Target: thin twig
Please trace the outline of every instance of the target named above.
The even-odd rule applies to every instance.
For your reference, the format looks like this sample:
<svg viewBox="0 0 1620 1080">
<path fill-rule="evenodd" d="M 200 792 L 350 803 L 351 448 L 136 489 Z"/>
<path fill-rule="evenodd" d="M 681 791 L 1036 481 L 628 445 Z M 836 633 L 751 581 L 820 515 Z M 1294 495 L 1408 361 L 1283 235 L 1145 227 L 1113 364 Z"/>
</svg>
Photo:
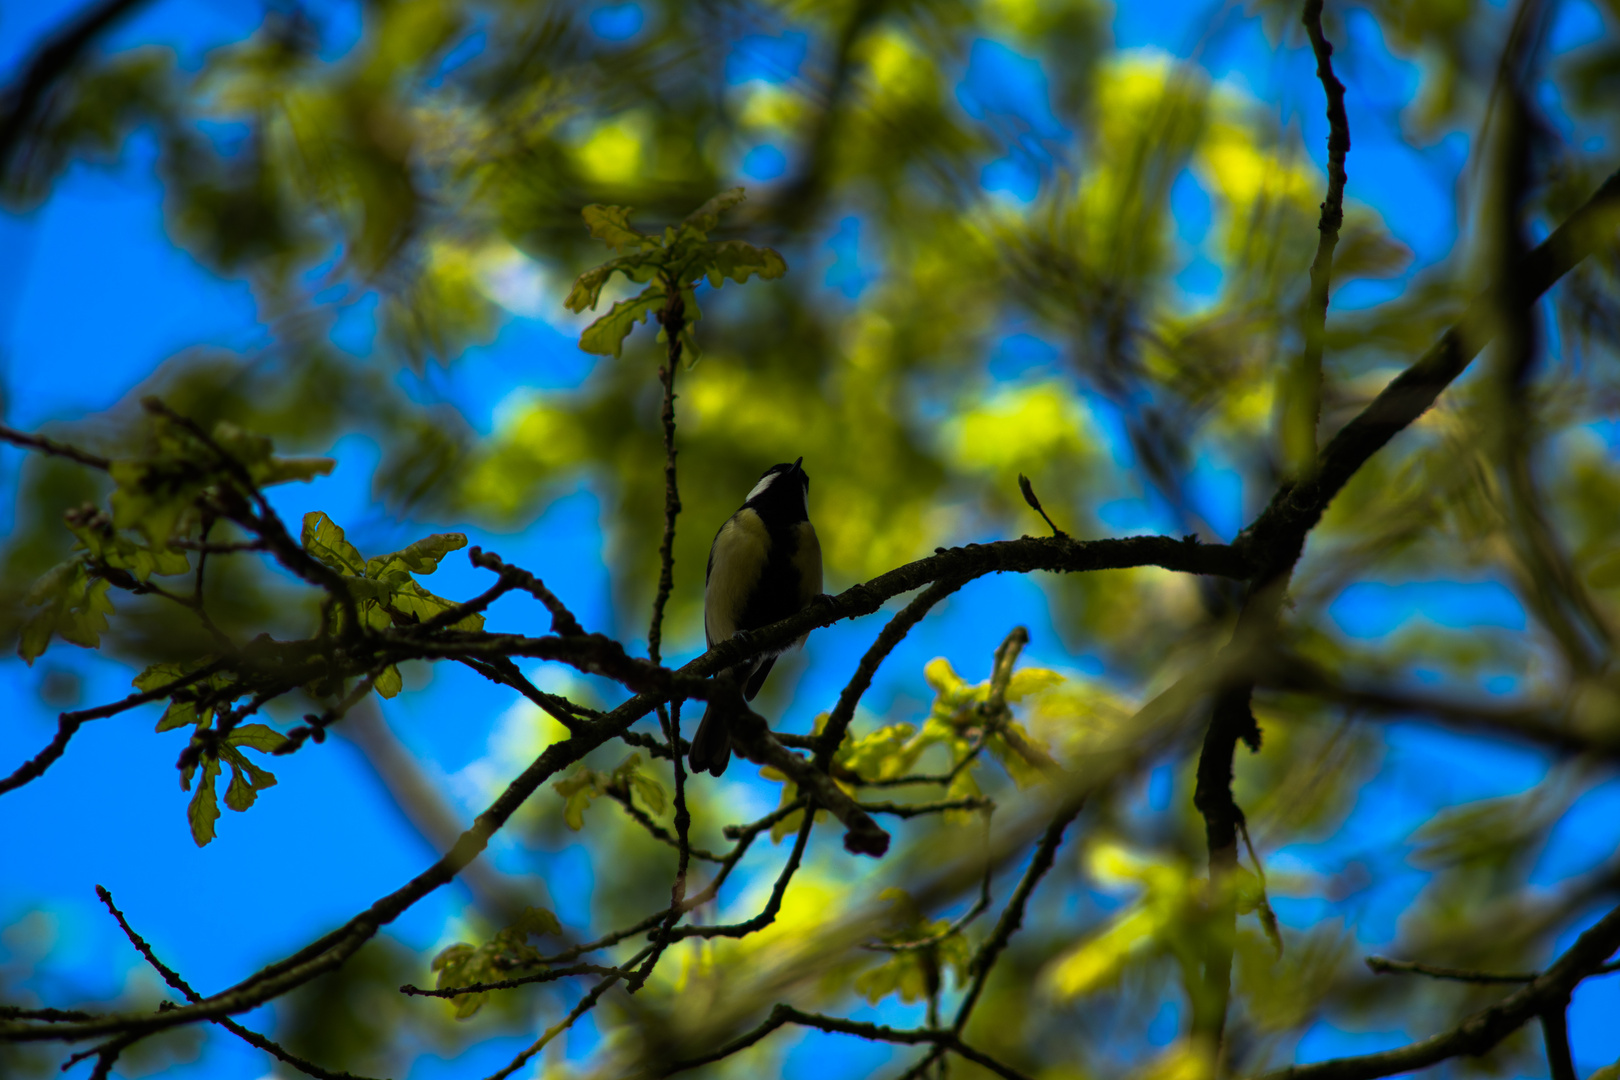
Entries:
<svg viewBox="0 0 1620 1080">
<path fill-rule="evenodd" d="M 778 1004 L 760 1025 L 712 1052 L 699 1057 L 671 1062 L 662 1068 L 660 1075 L 668 1075 L 720 1060 L 753 1045 L 777 1029 L 789 1023 L 834 1033 L 846 1034 L 873 1041 L 908 1045 L 935 1044 L 942 1052 L 949 1050 L 1009 1080 L 1029 1080 L 1025 1074 L 963 1043 L 958 1031 L 938 1028 L 903 1029 L 804 1012 L 786 1004 Z"/>
<path fill-rule="evenodd" d="M 19 431 L 0 424 L 0 440 L 27 449 L 64 458 L 104 471 L 110 467 L 110 460 L 43 436 Z"/>
<path fill-rule="evenodd" d="M 1071 800 L 1058 809 L 1038 844 L 1029 866 L 1021 879 L 990 936 L 981 944 L 970 962 L 972 980 L 958 1008 L 951 1030 L 959 1034 L 964 1028 L 982 992 L 991 970 L 1014 933 L 1020 928 L 1028 901 L 1042 878 L 1053 865 L 1057 848 L 1061 845 L 1066 828 L 1078 815 L 1083 807 L 1082 800 Z"/>
<path fill-rule="evenodd" d="M 519 1054 L 507 1066 L 490 1075 L 486 1080 L 503 1080 L 521 1068 L 555 1038 L 571 1027 L 578 1019 L 595 1006 L 605 992 L 623 976 L 623 971 L 638 963 L 653 947 L 648 946 L 627 961 L 623 968 L 615 969 L 594 986 L 564 1019 L 546 1030 L 538 1040 Z"/>
<path fill-rule="evenodd" d="M 816 753 L 815 766 L 825 772 L 843 739 L 860 698 L 869 687 L 881 663 L 935 605 L 964 585 L 967 578 L 939 578 L 892 618 L 863 656 L 856 670 L 844 688 L 820 737 L 820 746 Z"/>
<path fill-rule="evenodd" d="M 577 636 L 585 633 L 577 619 L 565 605 L 533 574 L 521 568 L 507 564 L 495 552 L 485 552 L 480 546 L 473 546 L 469 551 L 469 559 L 475 566 L 493 571 L 510 580 L 514 586 L 531 594 L 545 606 L 552 617 L 552 632 L 565 636 Z"/>
<path fill-rule="evenodd" d="M 149 945 L 130 925 L 123 914 L 115 905 L 109 891 L 97 884 L 96 892 L 134 947 L 167 984 L 193 1003 L 201 1001 L 202 997 L 175 971 L 157 958 Z M 307 1074 L 325 1080 L 368 1080 L 346 1072 L 332 1072 L 290 1053 L 276 1043 L 242 1026 L 225 1015 L 212 1020 L 248 1043 Z M 111 1063 L 104 1052 L 102 1059 Z"/>
<path fill-rule="evenodd" d="M 1316 432 L 1320 413 L 1323 351 L 1333 258 L 1343 221 L 1343 196 L 1347 179 L 1345 163 L 1351 142 L 1344 102 L 1345 88 L 1334 73 L 1331 61 L 1334 46 L 1324 37 L 1321 21 L 1324 0 L 1305 0 L 1302 17 L 1317 61 L 1317 75 L 1325 91 L 1330 129 L 1328 140 L 1328 183 L 1318 226 L 1318 246 L 1309 272 L 1310 282 L 1309 299 L 1302 312 L 1304 347 L 1293 379 L 1296 411 L 1286 422 L 1292 421 L 1289 470 L 1294 476 L 1314 463 L 1317 449 Z"/>
<path fill-rule="evenodd" d="M 661 419 L 665 458 L 664 469 L 665 491 L 663 531 L 659 549 L 660 571 L 648 632 L 649 655 L 655 664 L 661 661 L 662 624 L 666 605 L 673 588 L 673 547 L 676 530 L 676 520 L 681 508 L 677 484 L 676 451 L 675 379 L 682 355 L 683 344 L 681 338 L 685 325 L 684 294 L 679 282 L 666 275 L 663 280 L 666 298 L 665 306 L 659 315 L 666 341 L 666 358 L 659 371 L 663 392 Z"/>
<path fill-rule="evenodd" d="M 1028 477 L 1021 473 L 1018 476 L 1019 488 L 1027 504 L 1038 513 L 1051 529 L 1054 536 L 1062 537 L 1067 535 L 1064 531 L 1057 527 L 1044 509 L 1039 499 L 1035 493 Z"/>
<path fill-rule="evenodd" d="M 1366 957 L 1364 961 L 1367 967 L 1376 974 L 1417 974 L 1443 980 L 1480 984 L 1523 984 L 1535 981 L 1542 974 L 1537 972 L 1513 973 L 1500 973 L 1435 965 L 1418 962 L 1398 960 L 1375 955 Z M 1590 975 L 1601 976 L 1620 971 L 1620 960 L 1597 967 Z"/>
</svg>

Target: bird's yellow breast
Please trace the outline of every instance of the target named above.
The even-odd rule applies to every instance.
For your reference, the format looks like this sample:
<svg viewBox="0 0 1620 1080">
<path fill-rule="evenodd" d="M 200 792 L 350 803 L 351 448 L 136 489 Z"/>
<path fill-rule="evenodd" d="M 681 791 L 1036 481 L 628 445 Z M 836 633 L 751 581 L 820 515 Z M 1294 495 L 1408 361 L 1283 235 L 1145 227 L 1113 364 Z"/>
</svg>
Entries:
<svg viewBox="0 0 1620 1080">
<path fill-rule="evenodd" d="M 705 629 L 709 645 L 730 638 L 738 629 L 736 620 L 743 610 L 768 561 L 770 542 L 766 527 L 756 511 L 745 507 L 728 519 L 716 536 L 711 554 L 712 571 L 706 585 L 705 598 Z"/>
</svg>

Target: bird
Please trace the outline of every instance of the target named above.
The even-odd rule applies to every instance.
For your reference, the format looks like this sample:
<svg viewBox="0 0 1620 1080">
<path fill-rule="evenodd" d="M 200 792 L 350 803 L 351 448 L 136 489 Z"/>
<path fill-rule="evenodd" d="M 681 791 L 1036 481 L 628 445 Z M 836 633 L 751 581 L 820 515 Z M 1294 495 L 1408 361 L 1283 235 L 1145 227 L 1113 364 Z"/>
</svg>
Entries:
<svg viewBox="0 0 1620 1080">
<path fill-rule="evenodd" d="M 822 593 L 821 547 L 808 513 L 809 476 L 802 469 L 803 456 L 792 463 L 778 463 L 765 470 L 738 510 L 722 524 L 711 546 L 705 580 L 704 625 L 709 648 L 734 636 L 764 627 L 803 610 Z M 693 737 L 688 760 L 693 773 L 707 772 L 719 778 L 730 761 L 731 735 L 728 717 L 710 705 Z M 807 634 L 772 652 L 751 658 L 728 670 L 742 687 L 745 700 L 752 700 L 758 693 L 781 651 L 802 645 Z"/>
</svg>

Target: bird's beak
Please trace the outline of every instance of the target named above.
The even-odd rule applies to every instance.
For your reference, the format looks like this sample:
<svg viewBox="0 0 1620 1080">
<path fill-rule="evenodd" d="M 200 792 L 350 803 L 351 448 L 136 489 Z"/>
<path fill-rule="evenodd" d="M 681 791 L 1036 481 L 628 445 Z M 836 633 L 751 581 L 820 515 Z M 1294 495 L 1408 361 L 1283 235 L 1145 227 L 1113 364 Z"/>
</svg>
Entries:
<svg viewBox="0 0 1620 1080">
<path fill-rule="evenodd" d="M 795 460 L 791 473 L 798 474 L 802 473 L 801 465 L 803 458 L 802 456 Z"/>
</svg>

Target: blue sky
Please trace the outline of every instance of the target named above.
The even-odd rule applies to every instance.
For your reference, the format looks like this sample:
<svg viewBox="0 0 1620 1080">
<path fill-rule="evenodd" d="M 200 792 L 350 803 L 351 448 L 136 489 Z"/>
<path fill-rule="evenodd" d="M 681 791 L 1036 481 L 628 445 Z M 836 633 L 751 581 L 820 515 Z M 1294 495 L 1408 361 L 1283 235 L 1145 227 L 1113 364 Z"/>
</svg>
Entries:
<svg viewBox="0 0 1620 1080">
<path fill-rule="evenodd" d="M 434 858 L 353 747 L 340 738 L 279 762 L 279 781 L 248 814 L 226 814 L 216 843 L 199 851 L 189 840 L 172 765 L 180 736 L 153 737 L 145 712 L 88 725 L 45 779 L 0 799 L 0 826 L 13 872 L 0 885 L 0 928 L 37 909 L 47 920 L 0 938 L 0 970 L 9 989 L 28 988 L 47 1003 L 116 996 L 141 967 L 93 896 L 103 883 L 163 956 L 204 991 L 219 989 L 395 888 Z M 215 277 L 167 239 L 150 141 L 136 137 L 115 168 L 72 168 L 45 206 L 25 217 L 0 215 L 0 359 L 7 423 L 25 429 L 109 407 L 168 355 L 200 343 L 245 349 L 268 339 L 246 284 Z M 1328 870 L 1363 854 L 1388 882 L 1341 906 L 1368 952 L 1387 944 L 1424 875 L 1406 864 L 1410 833 L 1441 805 L 1526 791 L 1553 765 L 1540 753 L 1397 725 L 1382 764 L 1341 833 L 1329 843 L 1283 850 L 1281 861 Z M 1455 182 L 1468 154 L 1468 135 L 1456 132 L 1417 150 L 1402 137 L 1397 113 L 1416 90 L 1416 67 L 1390 53 L 1370 18 L 1352 10 L 1339 56 L 1355 130 L 1350 195 L 1374 207 L 1416 255 L 1411 273 L 1444 258 L 1456 240 Z M 865 701 L 874 710 L 927 698 L 916 672 L 935 654 L 986 658 L 1013 622 L 1031 627 L 1030 661 L 1096 673 L 1096 660 L 1065 654 L 1041 588 L 1016 576 L 967 587 L 898 649 Z M 975 43 L 956 94 L 963 110 L 1014 134 L 981 176 L 986 189 L 1026 200 L 1065 144 L 1039 63 L 1000 41 Z M 460 670 L 438 672 L 427 689 L 381 706 L 401 741 L 425 758 L 470 820 L 480 763 L 490 759 L 510 697 Z M 1328 611 L 1346 638 L 1373 642 L 1415 625 L 1523 629 L 1526 614 L 1500 582 L 1434 580 L 1354 583 Z M 456 403 L 476 428 L 488 432 L 497 404 L 514 386 L 578 383 L 594 363 L 544 320 L 513 316 L 494 341 L 430 376 L 433 394 Z M 558 499 L 534 525 L 515 536 L 464 532 L 519 564 L 576 567 L 554 587 L 590 627 L 611 626 L 598 495 L 586 487 Z M 1326 128 L 1308 49 L 1273 49 L 1257 21 L 1232 8 L 1198 54 L 1207 69 L 1298 117 L 1311 155 L 1324 162 Z M 60 644 L 35 668 L 0 660 L 0 684 L 14 708 L 0 735 L 0 770 L 36 752 L 55 727 L 36 691 L 53 666 L 80 674 L 87 705 L 127 693 L 129 670 Z M 357 435 L 334 446 L 335 475 L 276 495 L 289 520 L 311 506 L 325 507 L 367 549 L 451 523 L 394 523 L 369 497 L 376 447 Z M 115 32 L 113 44 L 169 43 L 187 62 L 256 28 L 262 9 L 242 0 L 155 0 Z M 1620 840 L 1620 780 L 1596 776 L 1560 824 L 1535 873 L 1543 885 L 1589 869 Z M 818 632 L 783 727 L 804 731 L 876 630 L 872 618 Z M 489 856 L 512 873 L 545 873 L 560 915 L 577 925 L 588 913 L 589 866 L 577 846 L 537 852 L 505 842 Z M 1184 32 L 1209 6 L 1167 0 L 1121 4 L 1113 25 L 1117 44 L 1185 55 L 1198 44 Z M 1620 1039 L 1601 1018 L 1620 1014 L 1620 978 L 1584 985 L 1571 1011 L 1577 1063 L 1588 1070 L 1620 1054 Z M 793 33 L 744 39 L 726 62 L 731 81 L 788 79 L 805 60 L 809 40 Z M 880 271 L 853 216 L 829 226 L 825 286 L 853 297 Z M 1216 532 L 1231 536 L 1251 511 L 1236 475 L 1217 461 L 1200 462 L 1190 496 Z M 7 70 L 77 5 L 7 1 L 0 8 L 0 70 Z M 417 906 L 388 932 L 418 953 L 441 944 L 468 897 L 458 885 Z M 228 1037 L 209 1037 L 199 1059 L 167 1075 L 254 1080 L 270 1072 L 264 1056 Z M 888 1059 L 884 1048 L 813 1034 L 789 1055 L 789 1076 L 810 1076 L 834 1054 L 852 1073 Z M 1340 1030 L 1328 1017 L 1299 1046 L 1301 1061 L 1383 1047 L 1424 1032 Z M 479 1074 L 507 1059 L 521 1040 L 490 1043 L 455 1061 L 421 1057 L 411 1080 Z M 1013 378 L 1054 361 L 1049 345 L 1013 334 L 986 358 L 995 377 Z M 1551 37 L 1554 49 L 1570 49 L 1603 33 L 1601 20 L 1588 0 L 1564 0 Z M 1175 208 L 1190 253 L 1208 229 L 1208 199 L 1192 180 L 1177 186 Z M 644 27 L 638 4 L 596 5 L 588 22 L 603 38 L 629 39 Z M 331 56 L 355 39 L 356 5 L 314 4 Z M 739 148 L 739 177 L 768 184 L 788 167 L 782 147 Z M 1131 499 L 1103 514 L 1118 529 L 1160 528 L 1164 509 Z M 472 592 L 481 576 L 451 558 L 435 587 L 453 596 Z M 1278 899 L 1284 924 L 1302 929 L 1324 914 L 1321 901 Z M 0 449 L 0 495 L 9 521 L 20 454 Z M 345 344 L 364 348 L 370 323 L 363 303 L 339 329 Z M 1392 285 L 1347 288 L 1334 302 L 1347 309 L 1384 299 Z M 527 600 L 509 599 L 491 613 L 496 622 L 533 623 Z M 1183 285 L 1194 298 L 1216 284 L 1191 254 Z M 1145 800 L 1188 799 L 1163 773 Z M 275 858 L 297 850 L 301 874 L 277 873 Z M 569 1043 L 571 1057 L 591 1048 L 589 1024 Z M 268 1030 L 271 1008 L 243 1020 Z M 699 642 L 685 642 L 672 661 L 695 656 Z M 764 798 L 739 780 L 740 800 Z M 254 930 L 235 934 L 219 912 Z M 1509 677 L 1482 690 L 1511 691 Z"/>
</svg>

